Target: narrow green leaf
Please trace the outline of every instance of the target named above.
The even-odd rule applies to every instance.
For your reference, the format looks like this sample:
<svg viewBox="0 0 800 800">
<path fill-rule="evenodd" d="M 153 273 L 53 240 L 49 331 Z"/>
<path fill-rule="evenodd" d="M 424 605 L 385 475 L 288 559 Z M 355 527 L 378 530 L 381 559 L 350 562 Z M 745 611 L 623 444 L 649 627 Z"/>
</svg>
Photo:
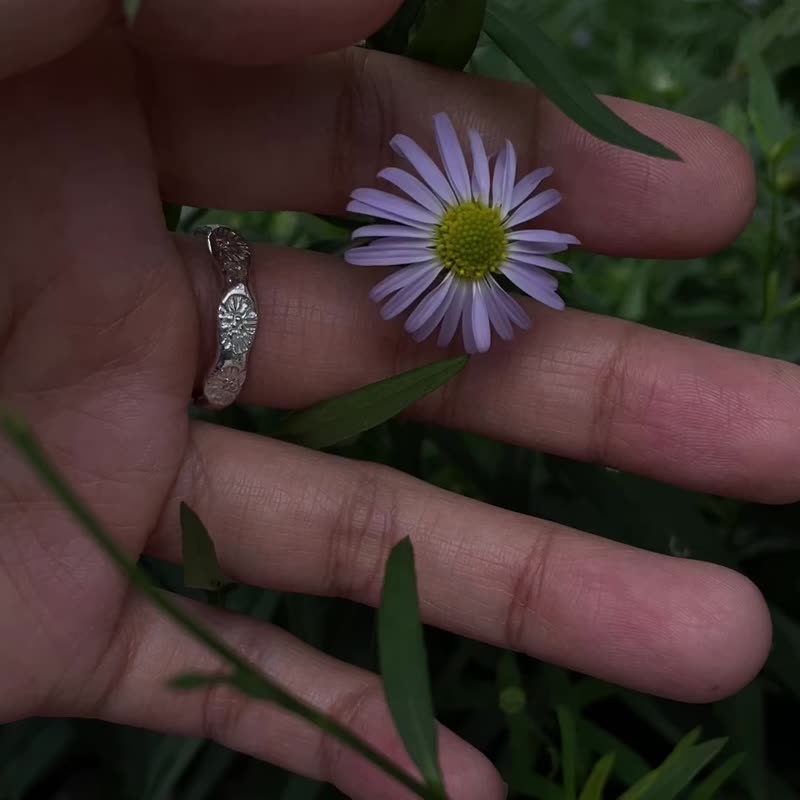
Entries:
<svg viewBox="0 0 800 800">
<path fill-rule="evenodd" d="M 203 523 L 194 511 L 185 502 L 180 503 L 180 523 L 182 539 L 182 553 L 184 576 L 184 585 L 188 588 L 216 591 L 232 583 L 219 566 L 213 541 Z"/>
<path fill-rule="evenodd" d="M 126 20 L 129 25 L 132 25 L 137 17 L 141 7 L 142 0 L 123 0 L 123 12 Z"/>
<path fill-rule="evenodd" d="M 221 792 L 220 783 L 230 768 L 232 763 L 237 756 L 233 751 L 211 742 L 207 741 L 193 767 L 183 780 L 179 789 L 172 796 L 174 800 L 206 800 L 219 797 Z"/>
<path fill-rule="evenodd" d="M 462 370 L 468 362 L 468 355 L 441 361 L 391 377 L 385 380 L 370 384 L 352 392 L 324 401 L 308 409 L 291 414 L 280 423 L 273 435 L 315 448 L 324 448 L 345 440 L 380 424 L 393 417 L 418 400 L 443 385 Z"/>
<path fill-rule="evenodd" d="M 700 736 L 701 731 L 700 727 L 696 727 L 682 738 L 660 766 L 645 775 L 625 792 L 617 800 L 642 800 L 649 797 L 648 793 L 657 783 L 661 774 L 673 764 L 696 743 Z"/>
<path fill-rule="evenodd" d="M 716 757 L 727 742 L 727 738 L 721 738 L 708 741 L 685 750 L 669 764 L 663 765 L 659 772 L 657 780 L 643 796 L 643 800 L 674 800 L 685 788 L 689 786 L 699 772 Z"/>
<path fill-rule="evenodd" d="M 406 53 L 408 57 L 445 67 L 460 70 L 467 64 L 475 49 L 483 26 L 486 9 L 486 0 L 426 0 L 422 13 L 421 21 L 410 39 Z"/>
<path fill-rule="evenodd" d="M 740 766 L 746 757 L 746 753 L 739 753 L 732 756 L 712 772 L 692 793 L 689 797 L 689 800 L 713 800 L 722 786 L 733 774 Z"/>
<path fill-rule="evenodd" d="M 378 613 L 377 632 L 380 667 L 387 701 L 398 732 L 409 755 L 430 787 L 441 788 L 443 784 L 438 758 L 437 732 L 428 673 L 423 631 L 420 615 L 412 543 L 405 537 L 393 548 L 386 565 L 381 604 Z"/>
<path fill-rule="evenodd" d="M 60 762 L 76 737 L 74 727 L 68 720 L 38 719 L 29 719 L 23 721 L 7 723 L 3 726 L 3 745 L 0 749 L 0 799 L 5 800 L 24 800 L 34 786 L 58 768 Z"/>
<path fill-rule="evenodd" d="M 616 755 L 612 752 L 602 757 L 594 766 L 580 794 L 579 800 L 603 800 L 604 789 L 613 768 Z"/>
<path fill-rule="evenodd" d="M 667 159 L 680 160 L 678 155 L 661 144 L 639 132 L 618 116 L 596 96 L 554 43 L 534 24 L 527 24 L 523 33 L 490 7 L 486 12 L 485 31 L 495 43 L 537 86 L 546 96 L 568 116 L 591 134 L 612 144 L 648 155 Z"/>
<path fill-rule="evenodd" d="M 183 208 L 182 206 L 170 203 L 163 203 L 163 210 L 166 226 L 169 231 L 176 231 L 178 227 Z"/>
<path fill-rule="evenodd" d="M 233 678 L 230 674 L 222 673 L 183 673 L 169 679 L 168 687 L 179 690 L 193 690 L 207 688 L 220 685 L 233 685 Z"/>
<path fill-rule="evenodd" d="M 402 54 L 406 52 L 411 31 L 416 22 L 419 18 L 424 4 L 424 0 L 404 0 L 392 18 L 385 23 L 380 29 L 367 39 L 366 43 L 369 48 L 397 54 Z"/>
<path fill-rule="evenodd" d="M 752 47 L 748 55 L 749 91 L 748 113 L 761 149 L 770 160 L 775 160 L 782 150 L 786 150 L 786 142 L 791 133 L 787 119 L 782 109 L 775 84 L 761 56 Z"/>
<path fill-rule="evenodd" d="M 764 683 L 761 679 L 757 679 L 739 692 L 715 705 L 715 713 L 722 722 L 734 749 L 746 753 L 746 759 L 740 781 L 747 789 L 750 799 L 755 800 L 769 796 L 769 781 L 767 764 Z"/>
<path fill-rule="evenodd" d="M 175 794 L 175 788 L 190 769 L 205 743 L 204 739 L 188 739 L 164 736 L 159 738 L 152 759 L 146 764 L 145 785 L 141 795 L 149 800 L 171 800 Z"/>
<path fill-rule="evenodd" d="M 559 705 L 556 710 L 561 738 L 561 763 L 565 800 L 575 800 L 577 792 L 577 735 L 574 715 L 570 709 L 563 705 Z"/>
<path fill-rule="evenodd" d="M 524 794 L 537 800 L 564 800 L 563 792 L 559 786 L 554 782 L 536 773 L 531 773 L 527 778 L 524 786 L 516 786 L 512 784 L 514 790 Z"/>
<path fill-rule="evenodd" d="M 507 650 L 497 662 L 498 705 L 505 717 L 505 723 L 508 735 L 511 764 L 511 784 L 519 791 L 528 784 L 533 773 L 536 753 L 536 743 L 533 738 L 527 711 L 527 698 L 516 656 Z"/>
<path fill-rule="evenodd" d="M 649 765 L 644 760 L 631 746 L 609 733 L 598 725 L 584 718 L 579 718 L 578 725 L 580 740 L 586 749 L 597 755 L 603 755 L 612 751 L 616 756 L 612 773 L 626 785 L 632 786 L 649 772 Z"/>
</svg>

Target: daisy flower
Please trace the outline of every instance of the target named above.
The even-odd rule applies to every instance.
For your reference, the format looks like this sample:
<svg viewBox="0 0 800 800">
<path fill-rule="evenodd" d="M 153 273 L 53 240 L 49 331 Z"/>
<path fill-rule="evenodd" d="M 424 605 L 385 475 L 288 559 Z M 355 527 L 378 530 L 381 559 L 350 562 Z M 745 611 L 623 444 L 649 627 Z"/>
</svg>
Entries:
<svg viewBox="0 0 800 800">
<path fill-rule="evenodd" d="M 380 311 L 384 319 L 392 319 L 418 303 L 405 322 L 405 328 L 418 342 L 426 339 L 439 327 L 438 345 L 448 346 L 460 325 L 466 352 L 486 352 L 491 345 L 492 328 L 504 340 L 513 338 L 513 325 L 526 330 L 531 322 L 520 304 L 499 285 L 497 277 L 503 275 L 527 295 L 556 310 L 564 307 L 553 272 L 571 272 L 567 266 L 547 256 L 580 243 L 574 236 L 549 230 L 519 228 L 558 204 L 562 195 L 553 189 L 535 193 L 540 184 L 554 172 L 550 167 L 539 168 L 517 181 L 517 154 L 511 143 L 507 140 L 495 159 L 488 157 L 479 133 L 468 131 L 472 168 L 471 175 L 454 126 L 447 115 L 439 112 L 433 119 L 442 170 L 416 142 L 401 133 L 391 140 L 392 149 L 408 161 L 418 175 L 390 166 L 377 175 L 404 193 L 406 197 L 372 188 L 355 189 L 346 210 L 386 220 L 386 224 L 370 224 L 353 231 L 353 239 L 372 238 L 369 244 L 348 250 L 344 258 L 353 265 L 397 266 L 401 268 L 375 286 L 369 295 L 373 301 L 384 304 Z"/>
</svg>

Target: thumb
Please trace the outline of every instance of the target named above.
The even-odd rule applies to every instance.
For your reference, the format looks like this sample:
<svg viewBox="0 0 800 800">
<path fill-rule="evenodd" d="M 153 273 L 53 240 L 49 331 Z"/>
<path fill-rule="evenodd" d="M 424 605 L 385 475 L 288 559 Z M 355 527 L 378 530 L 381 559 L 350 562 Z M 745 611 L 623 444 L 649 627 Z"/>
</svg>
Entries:
<svg viewBox="0 0 800 800">
<path fill-rule="evenodd" d="M 0 79 L 4 78 L 58 58 L 71 50 L 87 37 L 99 24 L 109 12 L 109 0 L 12 0 L 4 0 L 0 5 Z"/>
</svg>

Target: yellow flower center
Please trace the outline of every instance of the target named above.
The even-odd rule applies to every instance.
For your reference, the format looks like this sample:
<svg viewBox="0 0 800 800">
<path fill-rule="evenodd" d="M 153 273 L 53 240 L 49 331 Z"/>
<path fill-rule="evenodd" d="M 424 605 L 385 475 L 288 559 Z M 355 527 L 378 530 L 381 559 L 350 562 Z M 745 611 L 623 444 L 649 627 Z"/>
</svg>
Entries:
<svg viewBox="0 0 800 800">
<path fill-rule="evenodd" d="M 471 201 L 453 207 L 446 211 L 436 230 L 435 250 L 444 267 L 462 279 L 476 281 L 500 270 L 507 255 L 508 242 L 500 209 L 490 208 L 478 202 Z"/>
</svg>

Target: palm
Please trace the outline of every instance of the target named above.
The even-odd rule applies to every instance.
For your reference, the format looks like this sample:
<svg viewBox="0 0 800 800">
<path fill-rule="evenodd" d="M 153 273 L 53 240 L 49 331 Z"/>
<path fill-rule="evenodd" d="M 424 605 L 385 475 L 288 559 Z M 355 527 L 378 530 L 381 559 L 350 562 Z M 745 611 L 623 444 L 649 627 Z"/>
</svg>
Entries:
<svg viewBox="0 0 800 800">
<path fill-rule="evenodd" d="M 194 375 L 197 327 L 189 282 L 159 223 L 160 203 L 151 188 L 155 176 L 141 171 L 132 181 L 118 164 L 150 157 L 140 146 L 143 126 L 133 94 L 126 90 L 123 64 L 92 88 L 87 102 L 101 104 L 110 92 L 124 105 L 126 118 L 117 122 L 106 116 L 97 135 L 120 143 L 112 156 L 97 161 L 96 142 L 76 141 L 73 148 L 57 140 L 69 121 L 53 106 L 27 146 L 41 154 L 23 167 L 31 201 L 40 191 L 49 197 L 44 211 L 28 217 L 34 207 L 17 196 L 4 199 L 5 245 L 12 247 L 11 271 L 2 272 L 2 291 L 16 303 L 0 317 L 0 330 L 7 331 L 0 356 L 0 387 L 10 403 L 26 415 L 82 495 L 135 556 L 140 553 L 159 516 L 183 456 L 187 434 L 186 407 Z M 3 489 L 0 524 L 5 536 L 0 551 L 0 638 L 17 643 L 8 680 L 29 690 L 9 696 L 0 707 L 0 720 L 36 709 L 58 685 L 59 697 L 79 699 L 109 644 L 126 594 L 125 582 L 81 532 L 58 512 L 48 495 L 31 475 Z M 54 198 L 46 188 L 53 174 L 67 167 L 77 180 L 63 197 Z M 109 198 L 126 198 L 117 208 Z"/>
</svg>

